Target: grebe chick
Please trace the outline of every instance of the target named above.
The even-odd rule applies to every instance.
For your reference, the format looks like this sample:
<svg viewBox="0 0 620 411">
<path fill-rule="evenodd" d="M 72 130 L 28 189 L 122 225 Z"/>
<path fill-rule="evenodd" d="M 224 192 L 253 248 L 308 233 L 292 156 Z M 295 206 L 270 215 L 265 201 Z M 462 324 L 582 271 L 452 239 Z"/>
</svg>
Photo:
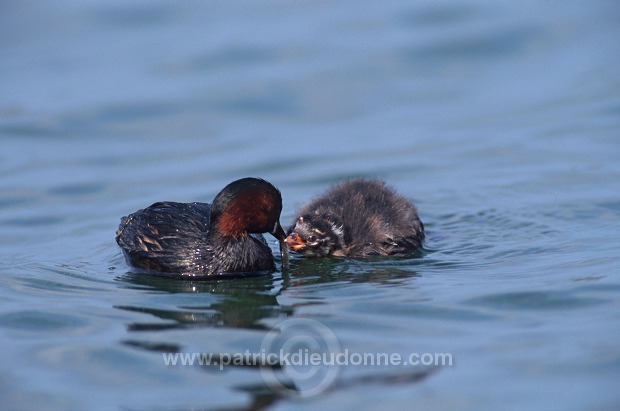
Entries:
<svg viewBox="0 0 620 411">
<path fill-rule="evenodd" d="M 309 257 L 335 256 L 340 257 L 360 257 L 376 255 L 383 256 L 391 255 L 398 256 L 405 256 L 420 248 L 424 239 L 424 227 L 418 216 L 416 207 L 406 198 L 398 194 L 381 180 L 356 178 L 337 183 L 325 193 L 299 209 L 294 222 L 287 232 L 288 236 L 285 241 L 290 249 Z"/>
<path fill-rule="evenodd" d="M 121 248 L 128 263 L 134 267 L 177 275 L 181 278 L 227 275 L 243 275 L 260 272 L 272 272 L 276 269 L 272 253 L 262 233 L 269 233 L 279 240 L 283 267 L 287 264 L 288 254 L 284 240 L 286 236 L 279 220 L 282 207 L 281 193 L 271 183 L 258 178 L 243 178 L 229 184 L 215 196 L 212 204 L 200 203 L 158 202 L 121 219 L 115 239 Z"/>
</svg>

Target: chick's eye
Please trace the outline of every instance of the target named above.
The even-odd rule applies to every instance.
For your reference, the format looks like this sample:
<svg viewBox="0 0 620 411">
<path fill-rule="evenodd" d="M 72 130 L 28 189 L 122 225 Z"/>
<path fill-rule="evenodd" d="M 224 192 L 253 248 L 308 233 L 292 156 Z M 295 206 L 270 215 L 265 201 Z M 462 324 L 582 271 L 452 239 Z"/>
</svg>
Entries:
<svg viewBox="0 0 620 411">
<path fill-rule="evenodd" d="M 310 235 L 307 237 L 307 241 L 310 242 L 316 242 L 317 238 L 315 235 Z"/>
</svg>

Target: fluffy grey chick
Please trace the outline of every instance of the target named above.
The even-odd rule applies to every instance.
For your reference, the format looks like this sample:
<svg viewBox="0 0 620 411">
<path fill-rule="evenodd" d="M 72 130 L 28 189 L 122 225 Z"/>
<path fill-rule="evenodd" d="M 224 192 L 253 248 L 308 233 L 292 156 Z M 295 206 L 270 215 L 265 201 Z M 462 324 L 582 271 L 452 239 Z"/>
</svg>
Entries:
<svg viewBox="0 0 620 411">
<path fill-rule="evenodd" d="M 406 198 L 398 194 L 381 180 L 356 178 L 340 182 L 329 188 L 327 192 L 300 208 L 294 222 L 287 232 L 286 243 L 289 249 L 309 257 L 337 256 L 342 257 L 360 257 L 377 255 L 384 256 L 390 255 L 397 256 L 407 255 L 421 247 L 424 239 L 424 227 L 418 216 L 416 207 Z"/>
</svg>

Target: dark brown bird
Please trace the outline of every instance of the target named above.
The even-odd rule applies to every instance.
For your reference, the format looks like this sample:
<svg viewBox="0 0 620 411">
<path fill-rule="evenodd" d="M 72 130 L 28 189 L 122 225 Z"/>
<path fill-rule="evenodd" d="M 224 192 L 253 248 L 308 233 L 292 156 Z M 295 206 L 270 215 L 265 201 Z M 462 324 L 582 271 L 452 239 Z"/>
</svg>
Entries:
<svg viewBox="0 0 620 411">
<path fill-rule="evenodd" d="M 279 220 L 282 207 L 281 193 L 269 182 L 256 178 L 244 178 L 228 184 L 214 199 L 212 204 L 198 203 L 158 202 L 121 219 L 116 235 L 116 240 L 123 252 L 128 263 L 135 267 L 176 275 L 180 277 L 234 275 L 276 271 L 272 253 L 262 233 L 270 233 L 279 240 L 283 266 L 287 263 L 288 254 L 284 240 L 286 236 Z"/>
<path fill-rule="evenodd" d="M 299 209 L 295 221 L 287 232 L 288 236 L 285 241 L 290 249 L 309 257 L 337 256 L 341 257 L 388 256 L 386 255 L 402 256 L 407 255 L 421 247 L 424 239 L 424 227 L 418 216 L 416 207 L 406 198 L 398 194 L 381 180 L 357 178 L 343 181 L 333 186 L 325 193 Z"/>
</svg>

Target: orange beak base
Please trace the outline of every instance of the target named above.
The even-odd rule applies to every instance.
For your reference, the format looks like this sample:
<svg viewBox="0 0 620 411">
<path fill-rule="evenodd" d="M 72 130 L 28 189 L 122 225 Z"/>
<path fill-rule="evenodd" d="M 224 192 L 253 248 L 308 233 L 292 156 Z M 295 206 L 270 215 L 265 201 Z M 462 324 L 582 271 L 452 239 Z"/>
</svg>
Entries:
<svg viewBox="0 0 620 411">
<path fill-rule="evenodd" d="M 304 242 L 301 238 L 297 233 L 293 232 L 284 240 L 288 247 L 290 249 L 294 251 L 298 251 L 306 246 Z"/>
</svg>

